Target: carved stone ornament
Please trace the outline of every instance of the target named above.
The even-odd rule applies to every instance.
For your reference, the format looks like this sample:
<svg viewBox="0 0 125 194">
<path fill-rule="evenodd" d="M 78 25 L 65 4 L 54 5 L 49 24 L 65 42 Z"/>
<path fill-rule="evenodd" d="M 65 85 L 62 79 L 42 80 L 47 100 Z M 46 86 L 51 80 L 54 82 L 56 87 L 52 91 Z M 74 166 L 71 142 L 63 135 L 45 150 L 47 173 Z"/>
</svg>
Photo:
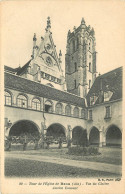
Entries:
<svg viewBox="0 0 125 194">
<path fill-rule="evenodd" d="M 46 64 L 49 66 L 53 66 L 53 64 L 52 60 L 48 55 L 46 58 Z"/>
</svg>

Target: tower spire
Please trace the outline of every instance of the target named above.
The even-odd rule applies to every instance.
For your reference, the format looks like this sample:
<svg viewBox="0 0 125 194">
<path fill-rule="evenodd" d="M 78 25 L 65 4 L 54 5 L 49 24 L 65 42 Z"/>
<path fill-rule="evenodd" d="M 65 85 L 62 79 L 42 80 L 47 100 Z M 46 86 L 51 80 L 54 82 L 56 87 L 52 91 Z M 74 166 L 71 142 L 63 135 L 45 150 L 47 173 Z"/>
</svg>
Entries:
<svg viewBox="0 0 125 194">
<path fill-rule="evenodd" d="M 49 16 L 47 19 L 47 24 L 46 31 L 50 31 L 51 27 L 51 23 L 50 18 Z"/>
</svg>

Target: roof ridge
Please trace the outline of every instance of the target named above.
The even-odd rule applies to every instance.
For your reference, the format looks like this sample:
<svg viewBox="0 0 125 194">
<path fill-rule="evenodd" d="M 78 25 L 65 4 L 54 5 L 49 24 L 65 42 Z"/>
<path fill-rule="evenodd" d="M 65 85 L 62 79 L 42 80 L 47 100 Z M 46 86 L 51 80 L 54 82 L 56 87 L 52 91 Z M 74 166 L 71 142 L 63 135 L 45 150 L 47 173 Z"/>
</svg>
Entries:
<svg viewBox="0 0 125 194">
<path fill-rule="evenodd" d="M 98 78 L 102 76 L 104 76 L 113 72 L 119 69 L 122 69 L 124 67 L 122 66 L 121 66 L 117 68 L 103 74 L 97 77 Z"/>
<path fill-rule="evenodd" d="M 60 92 L 66 93 L 79 98 L 80 99 L 84 99 L 85 101 L 85 98 L 81 98 L 81 97 L 66 91 L 63 91 L 53 87 L 53 88 L 47 85 L 45 85 L 41 83 L 39 83 L 36 81 L 31 80 L 18 75 L 13 74 L 9 72 L 4 72 L 7 74 L 9 74 L 13 76 L 18 77 L 22 79 L 27 80 L 31 82 L 35 83 L 39 85 L 43 85 L 42 86 L 50 88 L 56 90 Z"/>
</svg>

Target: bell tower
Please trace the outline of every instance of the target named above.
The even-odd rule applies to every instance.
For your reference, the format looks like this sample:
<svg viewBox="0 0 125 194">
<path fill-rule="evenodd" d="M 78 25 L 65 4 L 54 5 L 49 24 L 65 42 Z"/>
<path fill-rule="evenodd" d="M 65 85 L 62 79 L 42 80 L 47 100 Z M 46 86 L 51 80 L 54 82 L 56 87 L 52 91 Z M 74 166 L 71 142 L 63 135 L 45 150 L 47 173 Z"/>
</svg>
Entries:
<svg viewBox="0 0 125 194">
<path fill-rule="evenodd" d="M 95 80 L 96 76 L 96 51 L 95 44 L 96 46 L 95 34 L 94 29 L 89 26 L 87 26 L 84 19 L 82 18 L 80 26 L 77 29 L 75 26 L 72 33 L 69 29 L 67 39 L 67 45 L 65 58 L 65 62 L 66 66 L 65 67 L 65 74 L 67 87 L 67 91 L 77 95 L 81 97 L 86 97 L 86 96 L 88 92 Z"/>
</svg>

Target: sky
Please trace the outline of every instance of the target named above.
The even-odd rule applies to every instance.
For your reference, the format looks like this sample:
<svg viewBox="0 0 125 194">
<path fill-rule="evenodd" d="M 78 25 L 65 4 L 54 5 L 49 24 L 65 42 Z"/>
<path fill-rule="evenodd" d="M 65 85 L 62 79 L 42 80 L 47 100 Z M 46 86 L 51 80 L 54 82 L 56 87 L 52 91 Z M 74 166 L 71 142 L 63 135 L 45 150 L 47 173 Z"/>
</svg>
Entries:
<svg viewBox="0 0 125 194">
<path fill-rule="evenodd" d="M 94 28 L 95 32 L 96 43 L 97 59 L 97 72 L 102 74 L 118 67 L 124 66 L 125 52 L 125 3 L 122 1 L 89 1 L 75 1 L 71 0 L 63 1 L 56 1 L 52 0 L 50 1 L 6 1 L 2 3 L 1 18 L 1 40 L 2 46 L 1 53 L 2 59 L 1 57 L 2 64 L 15 68 L 15 67 L 22 66 L 31 58 L 33 41 L 32 41 L 34 32 L 37 36 L 37 44 L 40 45 L 40 37 L 45 35 L 44 34 L 46 26 L 47 17 L 50 16 L 51 20 L 51 29 L 55 45 L 57 49 L 57 54 L 61 48 L 61 50 L 63 55 L 62 60 L 62 70 L 65 66 L 65 57 L 66 49 L 67 33 L 69 29 L 72 31 L 74 26 L 78 27 L 80 25 L 82 17 L 84 17 L 86 24 Z"/>
</svg>

